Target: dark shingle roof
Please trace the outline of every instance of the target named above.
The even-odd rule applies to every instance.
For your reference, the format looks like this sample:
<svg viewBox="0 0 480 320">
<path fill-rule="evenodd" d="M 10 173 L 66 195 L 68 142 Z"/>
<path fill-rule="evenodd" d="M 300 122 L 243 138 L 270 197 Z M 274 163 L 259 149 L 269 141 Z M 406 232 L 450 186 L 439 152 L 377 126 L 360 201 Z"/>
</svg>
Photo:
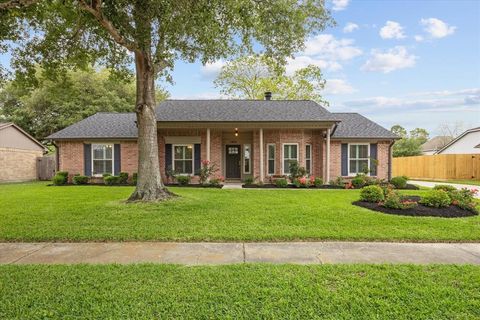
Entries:
<svg viewBox="0 0 480 320">
<path fill-rule="evenodd" d="M 47 137 L 47 139 L 64 139 L 87 138 L 137 138 L 138 134 L 136 124 L 136 117 L 135 113 L 105 113 L 97 113 L 70 126 Z"/>
<path fill-rule="evenodd" d="M 275 121 L 333 121 L 337 120 L 334 115 L 315 102 L 307 100 L 272 100 L 268 101 L 264 100 L 165 100 L 156 108 L 157 121 L 182 121 L 193 122 L 206 121 L 210 122 Z"/>
<path fill-rule="evenodd" d="M 337 126 L 332 138 L 380 138 L 393 139 L 398 138 L 396 135 L 376 123 L 357 113 L 332 113 L 341 121 Z"/>
</svg>

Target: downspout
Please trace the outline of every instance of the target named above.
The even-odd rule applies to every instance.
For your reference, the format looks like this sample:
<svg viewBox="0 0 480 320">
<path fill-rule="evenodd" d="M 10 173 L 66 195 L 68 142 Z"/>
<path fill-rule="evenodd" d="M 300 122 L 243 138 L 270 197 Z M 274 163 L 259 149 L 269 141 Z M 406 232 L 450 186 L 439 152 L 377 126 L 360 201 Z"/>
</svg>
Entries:
<svg viewBox="0 0 480 320">
<path fill-rule="evenodd" d="M 55 156 L 56 160 L 55 169 L 56 167 L 56 172 L 60 171 L 59 170 L 59 148 L 58 146 L 54 141 L 53 139 L 51 142 L 54 147 L 55 147 L 56 151 L 56 155 Z"/>
<path fill-rule="evenodd" d="M 392 177 L 392 148 L 395 142 L 395 140 L 391 140 L 393 141 L 389 144 L 389 155 L 388 172 L 388 180 L 390 181 Z"/>
</svg>

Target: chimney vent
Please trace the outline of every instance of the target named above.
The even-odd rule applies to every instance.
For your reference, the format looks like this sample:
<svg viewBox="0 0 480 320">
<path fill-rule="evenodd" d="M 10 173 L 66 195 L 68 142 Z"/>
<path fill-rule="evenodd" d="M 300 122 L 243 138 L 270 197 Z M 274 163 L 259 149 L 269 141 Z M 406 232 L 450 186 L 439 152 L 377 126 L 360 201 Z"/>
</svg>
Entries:
<svg viewBox="0 0 480 320">
<path fill-rule="evenodd" d="M 267 101 L 271 100 L 272 94 L 272 92 L 268 91 L 264 93 L 265 97 L 265 100 L 269 100 Z"/>
</svg>

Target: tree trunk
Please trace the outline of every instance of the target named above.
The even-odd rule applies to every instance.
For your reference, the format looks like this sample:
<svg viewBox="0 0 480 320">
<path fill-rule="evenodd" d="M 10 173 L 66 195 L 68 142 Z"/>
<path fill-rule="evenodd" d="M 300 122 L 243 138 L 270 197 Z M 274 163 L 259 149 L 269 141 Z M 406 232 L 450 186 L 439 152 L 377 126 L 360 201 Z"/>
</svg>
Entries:
<svg viewBox="0 0 480 320">
<path fill-rule="evenodd" d="M 150 54 L 142 51 L 135 51 L 136 77 L 136 108 L 138 135 L 138 172 L 137 185 L 135 190 L 127 201 L 158 201 L 170 198 L 174 195 L 167 190 L 162 182 L 160 173 L 157 134 L 157 122 L 155 112 L 155 74 Z"/>
</svg>

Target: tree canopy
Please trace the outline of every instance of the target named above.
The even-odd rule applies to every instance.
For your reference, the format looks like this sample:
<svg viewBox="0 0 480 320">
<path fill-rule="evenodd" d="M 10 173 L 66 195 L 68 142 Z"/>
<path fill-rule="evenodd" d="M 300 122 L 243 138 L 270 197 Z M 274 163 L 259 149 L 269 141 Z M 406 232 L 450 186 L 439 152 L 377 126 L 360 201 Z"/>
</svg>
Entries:
<svg viewBox="0 0 480 320">
<path fill-rule="evenodd" d="M 51 134 L 98 112 L 132 112 L 136 97 L 135 82 L 132 76 L 120 79 L 113 77 L 111 71 L 107 69 L 96 70 L 92 67 L 84 70 L 69 70 L 55 78 L 48 77 L 42 69 L 37 69 L 34 81 L 36 86 L 30 86 L 25 82 L 23 77 L 18 77 L 6 83 L 0 93 L 0 118 L 16 123 L 40 141 Z M 168 96 L 166 92 L 158 88 L 157 97 L 162 100 Z"/>
<path fill-rule="evenodd" d="M 393 146 L 393 157 L 397 157 L 414 156 L 421 155 L 421 145 L 428 141 L 429 135 L 426 129 L 420 128 L 416 128 L 411 130 L 408 134 L 406 129 L 399 125 L 395 125 L 391 127 L 391 132 L 395 133 L 401 137 L 401 139 L 397 140 Z"/>
<path fill-rule="evenodd" d="M 221 93 L 231 98 L 256 99 L 263 99 L 265 92 L 270 91 L 273 95 L 273 99 L 306 100 L 314 100 L 324 105 L 329 104 L 321 97 L 321 91 L 325 86 L 325 81 L 322 77 L 321 69 L 318 66 L 312 65 L 296 70 L 292 75 L 287 75 L 285 67 L 279 66 L 274 59 L 261 55 L 251 55 L 242 57 L 228 62 L 222 67 L 220 72 L 214 82 L 215 86 L 220 89 Z"/>
</svg>

